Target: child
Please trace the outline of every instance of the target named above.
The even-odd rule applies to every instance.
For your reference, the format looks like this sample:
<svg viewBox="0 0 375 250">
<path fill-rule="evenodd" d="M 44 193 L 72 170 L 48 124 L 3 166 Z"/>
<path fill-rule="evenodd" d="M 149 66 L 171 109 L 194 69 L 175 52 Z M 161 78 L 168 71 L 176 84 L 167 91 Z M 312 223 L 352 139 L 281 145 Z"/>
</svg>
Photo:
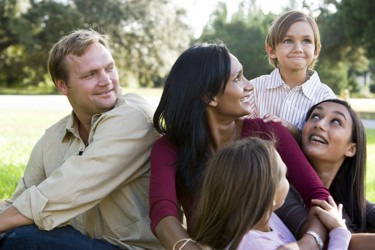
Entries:
<svg viewBox="0 0 375 250">
<path fill-rule="evenodd" d="M 303 127 L 305 114 L 310 107 L 322 100 L 336 98 L 332 90 L 326 85 L 321 82 L 317 72 L 313 70 L 315 64 L 321 49 L 320 35 L 318 27 L 314 19 L 298 11 L 289 11 L 282 14 L 274 20 L 271 26 L 265 42 L 265 48 L 269 58 L 269 63 L 275 68 L 270 75 L 264 75 L 252 80 L 254 87 L 254 117 L 258 117 L 263 118 L 265 122 L 272 121 L 278 121 L 288 128 L 293 135 L 297 136 L 299 132 Z"/>
<path fill-rule="evenodd" d="M 286 178 L 286 167 L 276 150 L 272 142 L 250 137 L 238 141 L 224 148 L 212 157 L 205 171 L 193 222 L 193 228 L 191 234 L 198 244 L 216 249 L 276 249 L 282 245 L 296 241 L 283 222 L 272 212 L 282 205 L 289 189 L 289 184 Z M 337 206 L 329 196 L 328 202 L 320 200 L 312 200 L 316 207 L 312 208 L 312 213 L 317 215 L 330 231 L 328 249 L 346 249 L 350 239 L 350 233 L 346 228 L 345 223 L 342 219 L 341 205 Z M 312 231 L 307 231 L 308 237 L 314 237 L 322 245 L 322 242 L 317 234 Z M 324 247 L 320 244 L 320 250 Z"/>
</svg>

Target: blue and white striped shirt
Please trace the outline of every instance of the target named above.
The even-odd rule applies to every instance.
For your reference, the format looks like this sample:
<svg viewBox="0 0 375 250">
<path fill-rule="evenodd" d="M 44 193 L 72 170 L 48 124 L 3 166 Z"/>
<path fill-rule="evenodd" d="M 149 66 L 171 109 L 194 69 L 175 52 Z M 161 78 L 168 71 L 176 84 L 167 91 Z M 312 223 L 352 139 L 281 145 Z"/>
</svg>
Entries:
<svg viewBox="0 0 375 250">
<path fill-rule="evenodd" d="M 278 69 L 274 69 L 270 75 L 264 75 L 250 81 L 254 84 L 253 99 L 251 104 L 252 108 L 252 112 L 251 117 L 257 117 L 262 118 L 267 114 L 272 114 L 295 125 L 301 130 L 303 127 L 306 114 L 309 108 L 315 104 L 323 100 L 337 98 L 333 91 L 325 84 L 321 82 L 317 72 L 310 70 L 307 71 L 307 76 L 308 80 L 301 85 L 293 88 L 288 87 L 282 79 Z"/>
</svg>

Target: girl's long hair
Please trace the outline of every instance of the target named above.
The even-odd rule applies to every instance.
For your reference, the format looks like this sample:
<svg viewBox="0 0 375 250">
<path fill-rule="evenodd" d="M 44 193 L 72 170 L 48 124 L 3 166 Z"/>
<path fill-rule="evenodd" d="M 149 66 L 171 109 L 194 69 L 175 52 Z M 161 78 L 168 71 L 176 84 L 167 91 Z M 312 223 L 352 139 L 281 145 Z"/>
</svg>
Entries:
<svg viewBox="0 0 375 250">
<path fill-rule="evenodd" d="M 198 242 L 202 244 L 208 245 L 216 249 L 223 249 L 229 246 L 230 250 L 236 249 L 244 236 L 247 232 L 260 222 L 268 219 L 272 211 L 275 192 L 278 186 L 282 176 L 281 168 L 277 166 L 274 144 L 272 141 L 267 141 L 254 137 L 249 137 L 233 143 L 219 151 L 210 159 L 205 171 L 201 188 L 198 197 L 190 235 Z"/>
<path fill-rule="evenodd" d="M 363 124 L 357 114 L 346 101 L 338 99 L 329 99 L 316 104 L 310 108 L 306 116 L 306 122 L 315 108 L 323 102 L 330 102 L 342 105 L 348 110 L 352 120 L 351 142 L 356 143 L 356 154 L 352 157 L 346 157 L 334 179 L 330 187 L 330 192 L 335 201 L 342 204 L 351 219 L 356 232 L 364 232 L 366 228 L 366 209 L 365 186 L 366 162 L 366 133 Z"/>
<path fill-rule="evenodd" d="M 226 84 L 229 79 L 231 66 L 229 53 L 224 44 L 205 44 L 196 45 L 183 52 L 174 64 L 167 79 L 161 98 L 153 119 L 155 129 L 160 133 L 168 136 L 169 140 L 179 149 L 178 180 L 192 193 L 196 192 L 197 185 L 200 181 L 200 176 L 207 158 L 208 134 L 208 127 L 205 115 L 205 110 L 208 102 L 221 91 L 224 91 Z"/>
</svg>

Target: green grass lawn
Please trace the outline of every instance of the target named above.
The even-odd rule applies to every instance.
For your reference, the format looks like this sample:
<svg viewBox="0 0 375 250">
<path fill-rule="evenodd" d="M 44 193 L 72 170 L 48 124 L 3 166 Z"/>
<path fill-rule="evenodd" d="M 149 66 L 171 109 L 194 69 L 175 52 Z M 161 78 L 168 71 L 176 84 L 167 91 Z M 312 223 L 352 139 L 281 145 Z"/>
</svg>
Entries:
<svg viewBox="0 0 375 250">
<path fill-rule="evenodd" d="M 9 197 L 14 190 L 27 162 L 30 153 L 34 144 L 43 133 L 45 129 L 58 120 L 69 113 L 65 110 L 54 110 L 50 109 L 42 110 L 32 110 L 12 109 L 0 107 L 0 194 L 0 199 L 5 199 Z M 368 154 L 367 165 L 367 183 L 366 188 L 367 198 L 375 203 L 375 129 L 367 130 L 367 135 L 368 145 L 367 150 Z"/>
</svg>

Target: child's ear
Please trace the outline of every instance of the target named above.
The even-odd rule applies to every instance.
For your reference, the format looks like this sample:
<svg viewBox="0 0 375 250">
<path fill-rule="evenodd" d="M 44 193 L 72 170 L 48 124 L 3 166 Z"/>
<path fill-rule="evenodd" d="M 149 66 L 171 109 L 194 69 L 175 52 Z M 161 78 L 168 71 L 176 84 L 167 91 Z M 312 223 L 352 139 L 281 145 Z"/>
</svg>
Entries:
<svg viewBox="0 0 375 250">
<path fill-rule="evenodd" d="M 318 51 L 317 49 L 314 53 L 314 57 L 317 58 L 318 58 L 318 57 L 320 53 L 320 48 Z"/>
<path fill-rule="evenodd" d="M 356 152 L 356 143 L 349 143 L 347 150 L 345 152 L 345 156 L 347 157 L 351 157 L 355 156 Z"/>
<path fill-rule="evenodd" d="M 270 47 L 272 46 L 270 46 L 267 44 L 266 43 L 265 49 L 269 57 L 273 59 L 276 59 L 276 54 L 275 50 Z"/>
</svg>

